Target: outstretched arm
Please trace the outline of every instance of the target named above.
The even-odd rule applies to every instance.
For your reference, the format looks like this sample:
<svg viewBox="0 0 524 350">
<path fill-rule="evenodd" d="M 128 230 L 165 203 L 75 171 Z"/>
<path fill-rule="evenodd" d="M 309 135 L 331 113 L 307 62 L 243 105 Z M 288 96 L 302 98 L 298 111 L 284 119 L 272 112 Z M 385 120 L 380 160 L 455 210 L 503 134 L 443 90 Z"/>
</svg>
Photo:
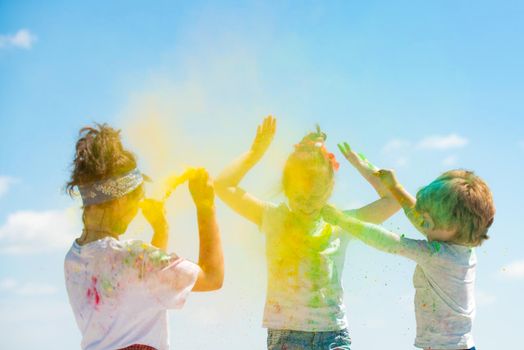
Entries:
<svg viewBox="0 0 524 350">
<path fill-rule="evenodd" d="M 276 131 L 276 118 L 269 116 L 264 119 L 263 123 L 258 126 L 256 136 L 249 151 L 243 154 L 224 169 L 218 176 L 215 181 L 215 188 L 218 196 L 222 200 L 236 212 L 258 225 L 262 223 L 262 217 L 265 204 L 263 201 L 248 193 L 239 186 L 240 182 L 250 169 L 260 160 L 267 150 L 272 141 Z"/>
<path fill-rule="evenodd" d="M 393 170 L 382 169 L 373 174 L 389 191 L 402 208 L 410 221 L 418 231 L 424 234 L 424 220 L 421 214 L 416 209 L 416 200 L 398 181 Z"/>
<path fill-rule="evenodd" d="M 361 221 L 343 213 L 332 206 L 328 205 L 322 209 L 322 215 L 325 221 L 333 225 L 337 225 L 366 244 L 384 252 L 401 255 L 421 263 L 432 257 L 440 248 L 437 242 L 429 242 L 425 240 L 417 240 L 409 239 L 389 231 L 381 226 Z"/>
<path fill-rule="evenodd" d="M 379 169 L 371 163 L 367 159 L 363 154 L 355 152 L 349 145 L 347 142 L 339 143 L 338 146 L 340 151 L 349 162 L 375 190 L 381 198 L 376 201 L 356 210 L 352 211 L 357 219 L 374 223 L 381 223 L 386 220 L 398 211 L 401 208 L 388 189 L 374 174 Z"/>
</svg>

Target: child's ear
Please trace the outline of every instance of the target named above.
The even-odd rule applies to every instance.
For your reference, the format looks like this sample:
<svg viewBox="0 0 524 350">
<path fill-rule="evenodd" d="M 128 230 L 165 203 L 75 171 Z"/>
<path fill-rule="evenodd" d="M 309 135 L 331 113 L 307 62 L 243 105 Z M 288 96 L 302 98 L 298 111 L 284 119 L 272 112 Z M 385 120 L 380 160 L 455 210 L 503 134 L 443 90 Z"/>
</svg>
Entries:
<svg viewBox="0 0 524 350">
<path fill-rule="evenodd" d="M 422 225 L 423 229 L 428 230 L 432 230 L 435 228 L 435 224 L 433 219 L 429 213 L 428 212 L 424 212 L 422 216 L 423 216 L 423 221 Z"/>
</svg>

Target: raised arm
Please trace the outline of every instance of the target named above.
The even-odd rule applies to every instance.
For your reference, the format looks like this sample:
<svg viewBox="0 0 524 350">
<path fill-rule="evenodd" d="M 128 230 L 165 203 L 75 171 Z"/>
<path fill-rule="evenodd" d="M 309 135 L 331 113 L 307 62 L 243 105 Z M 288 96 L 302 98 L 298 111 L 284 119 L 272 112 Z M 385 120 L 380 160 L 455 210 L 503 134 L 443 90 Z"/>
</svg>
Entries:
<svg viewBox="0 0 524 350">
<path fill-rule="evenodd" d="M 240 182 L 250 169 L 260 160 L 267 150 L 272 141 L 276 131 L 276 118 L 269 116 L 264 119 L 263 123 L 258 126 L 256 136 L 249 151 L 245 153 L 226 167 L 218 176 L 215 181 L 215 188 L 218 196 L 222 200 L 235 211 L 244 217 L 258 225 L 261 224 L 263 212 L 265 205 L 263 201 L 248 193 L 239 186 Z"/>
<path fill-rule="evenodd" d="M 338 148 L 349 162 L 375 190 L 381 198 L 378 200 L 358 209 L 352 211 L 353 215 L 358 219 L 368 222 L 377 223 L 382 223 L 398 211 L 401 208 L 386 186 L 374 175 L 378 169 L 377 167 L 370 163 L 364 155 L 356 152 L 351 148 L 347 142 L 338 144 Z"/>
<path fill-rule="evenodd" d="M 153 228 L 153 236 L 150 244 L 164 251 L 167 251 L 169 235 L 169 228 L 165 212 L 164 202 L 148 198 L 143 200 L 140 204 L 140 207 L 144 216 Z"/>
<path fill-rule="evenodd" d="M 407 217 L 417 230 L 425 235 L 424 218 L 416 209 L 416 200 L 398 181 L 393 170 L 382 169 L 374 173 L 374 175 L 389 191 L 393 197 L 403 209 Z"/>
<path fill-rule="evenodd" d="M 196 173 L 189 181 L 189 188 L 196 207 L 199 233 L 199 254 L 198 265 L 200 269 L 197 280 L 192 290 L 195 291 L 210 291 L 222 288 L 224 276 L 224 261 L 220 235 L 218 226 L 216 220 L 214 200 L 214 192 L 213 185 L 206 170 L 204 169 L 197 169 Z"/>
<path fill-rule="evenodd" d="M 220 289 L 223 283 L 224 275 L 224 266 L 222 246 L 215 214 L 214 195 L 213 185 L 206 170 L 202 168 L 191 169 L 189 180 L 189 188 L 196 207 L 198 224 L 199 238 L 199 243 L 198 275 L 192 291 L 211 291 Z M 166 253 L 168 244 L 168 226 L 165 213 L 164 202 L 152 199 L 145 199 L 140 203 L 140 207 L 144 215 L 153 228 L 154 232 L 151 245 L 161 249 Z M 169 271 L 165 269 L 161 271 Z M 161 290 L 157 288 L 157 292 Z"/>
</svg>

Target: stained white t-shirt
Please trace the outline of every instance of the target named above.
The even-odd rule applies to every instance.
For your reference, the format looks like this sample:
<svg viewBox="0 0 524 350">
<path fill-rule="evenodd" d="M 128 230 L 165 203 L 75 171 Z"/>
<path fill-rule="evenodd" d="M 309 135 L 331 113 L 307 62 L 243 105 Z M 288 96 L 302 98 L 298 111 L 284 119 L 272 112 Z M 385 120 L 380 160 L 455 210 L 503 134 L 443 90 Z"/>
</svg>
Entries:
<svg viewBox="0 0 524 350">
<path fill-rule="evenodd" d="M 347 328 L 347 321 L 343 299 L 342 275 L 347 245 L 350 235 L 320 219 L 310 231 L 306 232 L 298 226 L 286 204 L 275 205 L 269 204 L 265 208 L 260 230 L 266 235 L 266 250 L 268 273 L 267 293 L 262 327 L 273 329 L 281 329 L 313 332 L 318 331 L 335 331 Z"/>
<path fill-rule="evenodd" d="M 414 300 L 417 328 L 417 333 L 414 345 L 419 348 L 446 349 L 469 349 L 475 345 L 472 333 L 472 326 L 475 315 L 475 296 L 474 292 L 475 284 L 477 257 L 474 249 L 470 247 L 444 242 L 411 239 L 396 235 L 377 225 L 367 224 L 368 227 L 361 239 L 366 243 L 387 252 L 404 256 L 413 260 L 417 263 L 413 278 L 413 284 L 416 291 Z"/>
<path fill-rule="evenodd" d="M 198 266 L 173 254 L 168 254 L 140 240 L 119 241 L 111 237 L 107 237 L 81 246 L 74 242 L 65 258 L 64 266 L 66 285 L 70 303 L 78 326 L 82 334 L 81 348 L 85 350 L 113 350 L 123 348 L 133 344 L 145 344 L 160 350 L 169 350 L 167 309 L 182 307 L 197 278 L 199 271 Z"/>
</svg>

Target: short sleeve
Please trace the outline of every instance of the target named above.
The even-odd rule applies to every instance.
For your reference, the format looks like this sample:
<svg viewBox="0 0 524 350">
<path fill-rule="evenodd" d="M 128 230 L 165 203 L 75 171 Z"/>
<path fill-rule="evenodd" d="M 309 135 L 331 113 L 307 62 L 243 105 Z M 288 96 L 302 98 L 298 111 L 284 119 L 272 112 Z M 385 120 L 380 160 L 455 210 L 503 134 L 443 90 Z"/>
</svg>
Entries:
<svg viewBox="0 0 524 350">
<path fill-rule="evenodd" d="M 163 308 L 174 309 L 182 308 L 188 296 L 196 282 L 200 269 L 198 265 L 180 257 L 175 254 L 169 254 L 160 249 L 143 242 L 136 241 L 128 249 L 129 254 L 135 257 L 135 267 L 138 267 L 139 278 L 142 282 L 149 295 Z"/>
<path fill-rule="evenodd" d="M 288 206 L 284 203 L 277 204 L 266 202 L 264 206 L 261 223 L 260 224 L 259 229 L 262 233 L 267 234 L 271 234 L 279 231 L 288 215 L 289 211 Z"/>
<path fill-rule="evenodd" d="M 360 238 L 365 243 L 376 248 L 388 253 L 401 255 L 415 261 L 420 264 L 424 264 L 430 260 L 434 260 L 435 257 L 441 257 L 443 256 L 442 252 L 443 244 L 438 242 L 430 242 L 426 240 L 419 240 L 406 238 L 404 235 L 398 235 L 395 233 L 391 232 L 379 225 L 367 223 L 365 226 L 364 231 Z"/>
<path fill-rule="evenodd" d="M 423 265 L 427 262 L 434 257 L 438 257 L 442 246 L 441 243 L 433 241 L 410 239 L 403 236 L 400 236 L 400 242 L 397 249 L 398 249 L 397 254 L 404 256 L 415 261 L 419 264 Z"/>
</svg>

